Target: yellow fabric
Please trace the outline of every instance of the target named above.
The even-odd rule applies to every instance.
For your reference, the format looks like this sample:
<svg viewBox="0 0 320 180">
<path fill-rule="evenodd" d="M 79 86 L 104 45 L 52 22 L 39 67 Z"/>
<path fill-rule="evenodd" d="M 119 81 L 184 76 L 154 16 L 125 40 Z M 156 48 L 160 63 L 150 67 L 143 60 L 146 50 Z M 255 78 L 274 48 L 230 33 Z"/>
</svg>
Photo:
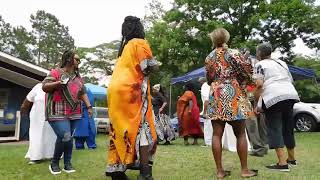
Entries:
<svg viewBox="0 0 320 180">
<path fill-rule="evenodd" d="M 142 93 L 141 86 L 144 79 L 144 75 L 141 70 L 140 64 L 143 60 L 152 59 L 152 53 L 149 45 L 146 40 L 140 39 L 131 39 L 124 48 L 122 56 L 118 58 L 111 80 L 108 87 L 108 109 L 110 121 L 112 125 L 110 135 L 110 145 L 108 157 L 108 165 L 120 164 L 125 165 L 133 163 L 136 159 L 136 154 L 135 145 L 137 136 L 142 118 Z M 156 142 L 156 134 L 152 112 L 152 108 L 149 81 L 148 83 L 148 90 L 147 94 L 148 104 L 148 109 L 146 113 L 146 120 L 149 124 L 153 141 Z"/>
</svg>

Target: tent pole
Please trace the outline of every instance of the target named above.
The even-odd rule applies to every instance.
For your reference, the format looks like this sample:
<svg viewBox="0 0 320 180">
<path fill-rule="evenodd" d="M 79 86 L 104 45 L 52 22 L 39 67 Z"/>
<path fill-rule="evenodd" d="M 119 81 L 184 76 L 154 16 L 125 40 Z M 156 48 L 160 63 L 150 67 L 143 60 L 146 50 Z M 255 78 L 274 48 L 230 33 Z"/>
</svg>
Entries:
<svg viewBox="0 0 320 180">
<path fill-rule="evenodd" d="M 171 108 L 172 104 L 171 106 L 172 100 L 172 96 L 171 98 L 172 94 L 172 86 L 170 82 L 170 86 L 169 95 L 170 93 L 169 102 L 169 116 L 171 119 L 171 109 L 172 107 Z"/>
</svg>

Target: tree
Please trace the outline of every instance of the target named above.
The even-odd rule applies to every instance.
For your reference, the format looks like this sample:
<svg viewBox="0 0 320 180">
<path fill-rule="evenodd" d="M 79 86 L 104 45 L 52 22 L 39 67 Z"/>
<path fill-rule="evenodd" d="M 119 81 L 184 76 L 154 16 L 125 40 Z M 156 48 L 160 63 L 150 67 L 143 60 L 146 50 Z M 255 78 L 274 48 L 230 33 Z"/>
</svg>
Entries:
<svg viewBox="0 0 320 180">
<path fill-rule="evenodd" d="M 309 47 L 315 47 L 320 40 L 315 37 L 319 16 L 319 8 L 314 5 L 314 1 L 290 0 L 274 0 L 270 1 L 264 0 L 231 0 L 227 1 L 213 0 L 206 0 L 202 1 L 194 0 L 175 0 L 175 4 L 163 17 L 164 22 L 154 22 L 152 27 L 147 33 L 147 38 L 159 60 L 171 67 L 163 67 L 171 71 L 172 75 L 185 72 L 203 65 L 204 59 L 210 51 L 212 46 L 207 34 L 217 27 L 224 27 L 230 32 L 231 38 L 229 43 L 231 47 L 239 48 L 243 47 L 247 47 L 254 53 L 257 43 L 261 41 L 268 41 L 272 43 L 274 47 L 283 53 L 292 54 L 291 50 L 294 45 L 293 41 L 300 36 Z"/>
<path fill-rule="evenodd" d="M 0 17 L 0 47 L 0 51 L 10 54 L 13 48 L 11 44 L 12 34 L 12 26 L 8 23 L 6 23 L 2 17 L 1 15 Z"/>
<path fill-rule="evenodd" d="M 313 0 L 309 1 L 297 0 L 274 0 L 269 3 L 264 2 L 260 5 L 264 12 L 261 17 L 262 17 L 261 25 L 257 28 L 260 32 L 259 34 L 264 41 L 269 41 L 274 47 L 279 49 L 281 53 L 289 55 L 286 60 L 291 60 L 294 55 L 291 49 L 294 45 L 293 41 L 298 38 L 301 38 L 305 44 L 311 48 L 319 48 L 320 43 L 319 42 L 320 39 L 316 37 L 316 34 L 320 32 L 318 28 L 319 28 L 319 7 L 316 7 Z"/>
<path fill-rule="evenodd" d="M 301 101 L 306 102 L 314 102 L 319 103 L 320 101 L 320 85 L 315 82 L 315 79 L 311 79 L 309 80 L 300 80 L 295 82 L 295 86 L 301 98 Z M 296 57 L 293 61 L 293 63 L 295 66 L 312 69 L 314 70 L 318 78 L 319 76 L 320 78 L 320 59 L 316 59 L 300 57 Z"/>
<path fill-rule="evenodd" d="M 56 66 L 60 61 L 62 53 L 66 50 L 74 48 L 74 40 L 69 33 L 69 28 L 61 24 L 57 18 L 53 15 L 42 10 L 39 10 L 35 15 L 31 15 L 30 21 L 32 24 L 33 32 L 32 30 L 34 36 L 37 37 L 36 49 L 36 54 L 38 58 L 38 64 L 42 63 L 44 67 L 48 68 Z"/>
<path fill-rule="evenodd" d="M 12 44 L 14 48 L 11 53 L 14 56 L 29 62 L 34 63 L 35 63 L 35 60 L 32 53 L 32 48 L 33 48 L 36 41 L 34 36 L 23 27 L 21 26 L 17 27 L 14 27 L 13 30 L 13 35 L 11 43 Z"/>
<path fill-rule="evenodd" d="M 78 48 L 77 51 L 78 54 L 83 61 L 81 64 L 80 72 L 85 75 L 84 77 L 86 82 L 91 82 L 89 83 L 97 84 L 100 76 L 107 76 L 112 74 L 113 69 L 116 59 L 117 55 L 117 51 L 120 43 L 119 41 L 112 41 L 112 42 L 99 45 L 95 47 L 91 48 Z"/>
<path fill-rule="evenodd" d="M 310 47 L 317 47 L 317 42 L 319 45 L 319 39 L 314 36 L 319 30 L 319 21 L 319 7 L 315 6 L 313 0 L 304 1 L 300 0 L 232 0 L 225 1 L 217 0 L 175 0 L 172 8 L 163 14 L 162 21 L 154 21 L 152 26 L 147 32 L 147 38 L 156 57 L 163 64 L 160 68 L 160 73 L 152 77 L 152 82 L 161 82 L 168 86 L 171 78 L 202 66 L 206 57 L 212 49 L 212 43 L 207 35 L 216 28 L 223 27 L 229 31 L 231 36 L 229 44 L 230 48 L 249 48 L 254 55 L 255 53 L 255 48 L 258 43 L 262 41 L 270 41 L 276 49 L 287 55 L 292 56 L 291 50 L 294 45 L 293 41 L 299 37 Z M 175 88 L 173 93 L 177 93 L 179 90 Z M 174 94 L 174 98 L 178 95 Z"/>
<path fill-rule="evenodd" d="M 6 53 L 19 58 L 23 60 L 25 60 L 29 62 L 34 63 L 34 59 L 32 55 L 32 50 L 34 42 L 34 38 L 31 33 L 27 31 L 24 27 L 20 26 L 16 27 L 12 27 L 10 24 L 5 22 L 0 15 L 0 33 L 1 37 L 0 42 L 0 51 L 2 51 Z"/>
</svg>

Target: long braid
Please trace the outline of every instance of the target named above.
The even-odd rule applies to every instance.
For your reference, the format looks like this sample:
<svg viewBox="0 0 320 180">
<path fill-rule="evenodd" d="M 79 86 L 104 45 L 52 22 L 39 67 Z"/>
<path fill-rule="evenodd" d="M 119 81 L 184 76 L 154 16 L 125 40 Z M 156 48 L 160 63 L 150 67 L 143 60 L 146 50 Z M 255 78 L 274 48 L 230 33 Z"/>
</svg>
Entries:
<svg viewBox="0 0 320 180">
<path fill-rule="evenodd" d="M 62 68 L 68 65 L 69 64 L 73 64 L 73 58 L 75 54 L 76 53 L 72 50 L 67 50 L 63 53 L 62 58 L 61 66 L 60 67 Z"/>
<path fill-rule="evenodd" d="M 142 23 L 141 23 L 139 18 L 132 16 L 126 16 L 122 25 L 122 39 L 118 53 L 118 57 L 122 55 L 123 50 L 125 46 L 131 39 L 136 38 L 144 39 L 145 37 L 144 29 Z"/>
<path fill-rule="evenodd" d="M 122 53 L 124 46 L 123 47 L 124 41 L 124 35 L 122 38 L 118 52 L 118 56 L 116 57 L 120 57 Z"/>
</svg>

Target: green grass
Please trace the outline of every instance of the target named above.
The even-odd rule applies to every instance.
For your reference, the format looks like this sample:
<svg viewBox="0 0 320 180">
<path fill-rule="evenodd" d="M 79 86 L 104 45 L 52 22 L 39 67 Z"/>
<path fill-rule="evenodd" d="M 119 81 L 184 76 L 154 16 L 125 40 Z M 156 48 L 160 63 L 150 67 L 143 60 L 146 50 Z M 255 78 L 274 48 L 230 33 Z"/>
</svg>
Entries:
<svg viewBox="0 0 320 180">
<path fill-rule="evenodd" d="M 24 179 L 35 179 L 39 180 L 60 179 L 84 179 L 111 179 L 104 176 L 106 161 L 107 138 L 103 135 L 99 135 L 97 139 L 98 147 L 96 150 L 90 150 L 74 151 L 73 160 L 73 164 L 77 171 L 76 173 L 70 174 L 63 173 L 56 176 L 50 174 L 48 168 L 49 162 L 44 162 L 40 164 L 32 165 L 28 165 L 24 156 L 27 150 L 27 145 L 6 145 L 0 144 L 0 180 L 13 179 L 13 180 Z M 159 145 L 157 151 L 153 172 L 155 180 L 180 180 L 193 180 L 214 179 L 215 175 L 215 167 L 212 154 L 211 149 L 198 146 L 184 146 L 182 138 L 174 141 L 174 145 L 167 146 Z M 296 180 L 313 180 L 320 179 L 320 133 L 296 133 L 297 146 L 296 151 L 296 155 L 299 162 L 299 166 L 292 169 L 291 173 L 277 172 L 268 170 L 263 166 L 276 162 L 275 151 L 270 151 L 268 155 L 262 158 L 254 157 L 249 157 L 248 161 L 251 168 L 259 169 L 259 176 L 254 179 L 287 180 L 285 179 Z M 226 179 L 240 179 L 240 164 L 236 153 L 225 151 L 223 153 L 223 162 L 225 169 L 232 171 L 232 176 Z M 135 180 L 139 172 L 128 170 L 127 173 L 131 180 Z"/>
</svg>

